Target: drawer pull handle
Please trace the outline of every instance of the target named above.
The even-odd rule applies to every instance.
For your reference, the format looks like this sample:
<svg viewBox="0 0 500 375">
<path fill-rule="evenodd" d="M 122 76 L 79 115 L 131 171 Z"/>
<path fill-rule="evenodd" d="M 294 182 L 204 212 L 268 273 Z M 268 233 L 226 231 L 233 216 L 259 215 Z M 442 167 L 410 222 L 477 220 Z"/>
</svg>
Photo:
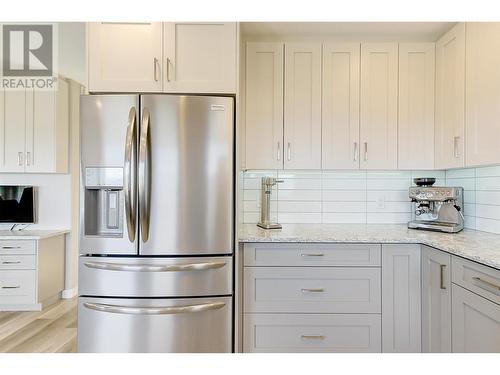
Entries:
<svg viewBox="0 0 500 375">
<path fill-rule="evenodd" d="M 2 264 L 19 264 L 22 262 L 20 261 L 3 261 Z"/>
<path fill-rule="evenodd" d="M 2 249 L 21 249 L 21 247 L 19 246 L 2 246 Z"/>
<path fill-rule="evenodd" d="M 325 338 L 325 336 L 323 335 L 301 335 L 301 338 L 304 339 L 309 339 L 324 340 Z"/>
<path fill-rule="evenodd" d="M 84 265 L 89 268 L 116 271 L 148 272 L 163 272 L 186 271 L 193 271 L 215 269 L 221 268 L 225 266 L 227 262 L 210 262 L 170 265 L 159 265 L 129 264 L 109 263 L 89 262 L 85 262 Z"/>
<path fill-rule="evenodd" d="M 300 255 L 303 257 L 322 257 L 325 255 L 322 253 L 304 253 Z"/>
<path fill-rule="evenodd" d="M 164 307 L 144 307 L 124 306 L 84 302 L 83 306 L 89 309 L 109 313 L 136 315 L 165 315 L 189 313 L 194 313 L 221 309 L 227 304 L 224 302 L 214 302 L 202 304 L 182 306 Z"/>
<path fill-rule="evenodd" d="M 305 289 L 301 289 L 302 293 L 321 293 L 325 291 L 324 288 L 303 288 Z"/>
<path fill-rule="evenodd" d="M 472 277 L 472 279 L 489 287 L 500 291 L 500 286 L 497 285 L 485 280 L 480 279 L 482 278 L 476 277 Z"/>
<path fill-rule="evenodd" d="M 18 289 L 22 286 L 17 285 L 19 286 L 2 286 L 2 289 Z"/>
</svg>

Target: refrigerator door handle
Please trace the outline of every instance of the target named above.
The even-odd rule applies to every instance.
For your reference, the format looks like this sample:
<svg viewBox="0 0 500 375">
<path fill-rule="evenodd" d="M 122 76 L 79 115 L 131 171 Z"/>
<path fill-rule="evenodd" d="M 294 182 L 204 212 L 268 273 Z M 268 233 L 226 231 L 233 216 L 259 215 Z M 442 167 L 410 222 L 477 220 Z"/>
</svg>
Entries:
<svg viewBox="0 0 500 375">
<path fill-rule="evenodd" d="M 89 268 L 116 271 L 150 272 L 164 272 L 187 271 L 196 271 L 214 269 L 223 268 L 226 264 L 226 262 L 223 261 L 219 262 L 211 262 L 193 263 L 183 264 L 161 265 L 132 264 L 109 263 L 99 262 L 85 262 L 84 265 Z"/>
<path fill-rule="evenodd" d="M 202 304 L 170 307 L 134 307 L 115 305 L 102 304 L 85 302 L 83 306 L 89 309 L 103 312 L 123 314 L 140 315 L 157 315 L 174 314 L 191 313 L 202 312 L 212 310 L 217 310 L 222 308 L 227 304 L 224 302 L 215 302 Z"/>
<path fill-rule="evenodd" d="M 129 241 L 134 243 L 136 234 L 136 220 L 137 216 L 136 203 L 136 181 L 135 163 L 137 152 L 137 145 L 136 141 L 137 137 L 136 111 L 135 107 L 131 107 L 129 114 L 125 148 L 124 173 L 124 186 L 125 212 Z"/>
<path fill-rule="evenodd" d="M 150 137 L 149 133 L 150 115 L 148 108 L 144 108 L 143 112 L 139 145 L 139 180 L 138 184 L 139 196 L 139 208 L 140 226 L 142 241 L 147 242 L 149 238 L 150 214 L 151 165 Z"/>
</svg>

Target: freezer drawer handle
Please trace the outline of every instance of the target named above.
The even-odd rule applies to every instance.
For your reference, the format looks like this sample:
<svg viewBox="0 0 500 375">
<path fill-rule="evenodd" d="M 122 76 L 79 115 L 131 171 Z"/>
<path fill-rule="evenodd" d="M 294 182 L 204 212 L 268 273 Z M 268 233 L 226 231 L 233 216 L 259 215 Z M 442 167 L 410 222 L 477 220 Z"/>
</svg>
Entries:
<svg viewBox="0 0 500 375">
<path fill-rule="evenodd" d="M 114 305 L 91 303 L 85 302 L 83 304 L 86 308 L 102 312 L 123 314 L 138 315 L 162 315 L 171 314 L 194 313 L 220 309 L 227 304 L 224 302 L 216 302 L 203 304 L 171 307 L 134 307 Z"/>
<path fill-rule="evenodd" d="M 202 270 L 217 269 L 225 266 L 227 262 L 213 262 L 195 263 L 185 264 L 163 265 L 151 265 L 137 264 L 135 265 L 112 263 L 85 262 L 84 265 L 89 268 L 102 269 L 102 270 L 123 271 L 146 272 L 164 272 L 187 271 L 195 271 Z"/>
</svg>

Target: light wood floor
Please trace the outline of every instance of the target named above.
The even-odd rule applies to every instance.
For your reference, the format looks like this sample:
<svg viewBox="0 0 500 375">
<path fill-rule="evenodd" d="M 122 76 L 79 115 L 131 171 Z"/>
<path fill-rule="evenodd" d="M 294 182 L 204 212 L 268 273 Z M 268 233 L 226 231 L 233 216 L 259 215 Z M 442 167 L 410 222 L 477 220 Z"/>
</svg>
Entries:
<svg viewBox="0 0 500 375">
<path fill-rule="evenodd" d="M 62 300 L 50 306 L 39 312 L 0 312 L 0 353 L 10 352 L 11 353 L 55 353 L 76 352 L 77 318 L 77 298 L 69 300 Z"/>
</svg>

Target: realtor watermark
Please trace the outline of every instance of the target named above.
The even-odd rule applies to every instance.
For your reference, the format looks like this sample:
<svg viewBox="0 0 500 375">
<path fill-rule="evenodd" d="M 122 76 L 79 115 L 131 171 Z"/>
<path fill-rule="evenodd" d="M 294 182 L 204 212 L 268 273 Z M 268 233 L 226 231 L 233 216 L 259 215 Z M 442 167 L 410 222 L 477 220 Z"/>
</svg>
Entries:
<svg viewBox="0 0 500 375">
<path fill-rule="evenodd" d="M 24 90 L 28 89 L 41 90 L 57 90 L 57 65 L 58 55 L 57 24 L 29 24 L 5 24 L 1 25 L 1 36 L 0 40 L 2 44 L 0 49 L 2 65 L 0 71 L 0 88 L 7 90 Z"/>
</svg>

